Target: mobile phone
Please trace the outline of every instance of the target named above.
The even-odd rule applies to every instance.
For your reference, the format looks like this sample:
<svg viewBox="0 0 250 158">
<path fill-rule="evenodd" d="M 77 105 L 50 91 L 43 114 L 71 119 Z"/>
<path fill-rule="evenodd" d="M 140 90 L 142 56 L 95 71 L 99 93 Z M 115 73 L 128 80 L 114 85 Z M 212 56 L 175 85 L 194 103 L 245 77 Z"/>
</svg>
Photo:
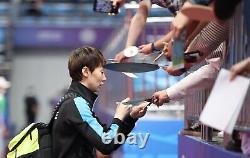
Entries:
<svg viewBox="0 0 250 158">
<path fill-rule="evenodd" d="M 97 12 L 106 13 L 114 14 L 118 14 L 118 8 L 120 7 L 115 7 L 112 5 L 112 1 L 110 0 L 94 0 L 93 10 Z"/>
<path fill-rule="evenodd" d="M 197 50 L 195 51 L 193 51 L 185 53 L 185 57 L 184 58 L 186 62 L 193 63 L 197 62 L 198 59 L 203 56 L 203 53 Z"/>
<path fill-rule="evenodd" d="M 176 70 L 184 68 L 184 35 L 181 35 L 181 37 L 177 39 L 178 38 L 174 39 L 173 45 L 172 58 L 172 64 L 173 70 Z"/>
</svg>

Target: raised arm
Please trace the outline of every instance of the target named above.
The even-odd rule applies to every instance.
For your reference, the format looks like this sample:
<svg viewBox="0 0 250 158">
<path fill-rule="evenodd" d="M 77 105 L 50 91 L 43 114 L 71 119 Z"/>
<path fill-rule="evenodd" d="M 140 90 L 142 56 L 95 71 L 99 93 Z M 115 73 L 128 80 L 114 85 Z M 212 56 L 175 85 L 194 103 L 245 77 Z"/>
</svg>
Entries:
<svg viewBox="0 0 250 158">
<path fill-rule="evenodd" d="M 136 13 L 132 19 L 129 28 L 128 35 L 126 45 L 125 47 L 127 48 L 127 47 L 135 45 L 136 42 L 139 36 L 144 28 L 149 12 L 150 8 L 151 10 L 151 5 L 152 5 L 150 0 L 144 0 L 139 3 L 139 7 Z M 125 56 L 123 55 L 123 51 L 122 51 L 115 56 L 115 60 L 119 61 L 120 63 L 124 58 L 125 60 Z"/>
<path fill-rule="evenodd" d="M 220 63 L 220 58 L 212 58 L 214 59 L 210 59 L 209 64 L 203 66 L 194 72 L 190 74 L 174 85 L 164 90 L 156 92 L 153 94 L 154 102 L 155 103 L 160 106 L 164 103 L 168 102 L 170 100 L 176 101 L 182 99 L 187 96 L 191 95 L 194 93 L 204 89 L 210 87 L 214 84 L 216 78 L 219 71 L 220 70 L 216 67 L 219 67 Z"/>
</svg>

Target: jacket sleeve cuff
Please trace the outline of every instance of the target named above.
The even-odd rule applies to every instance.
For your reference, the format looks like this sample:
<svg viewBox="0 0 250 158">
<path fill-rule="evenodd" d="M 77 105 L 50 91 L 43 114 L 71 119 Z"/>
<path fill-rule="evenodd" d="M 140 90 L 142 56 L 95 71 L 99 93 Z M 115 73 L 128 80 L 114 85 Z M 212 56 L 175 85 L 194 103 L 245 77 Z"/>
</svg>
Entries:
<svg viewBox="0 0 250 158">
<path fill-rule="evenodd" d="M 120 119 L 116 118 L 113 119 L 113 123 L 118 125 L 123 131 L 125 131 L 126 134 L 130 133 L 134 127 L 135 126 L 135 122 L 139 119 L 135 119 L 133 118 L 128 114 L 124 119 L 122 122 Z"/>
<path fill-rule="evenodd" d="M 181 97 L 177 91 L 174 87 L 175 86 L 171 87 L 170 87 L 166 89 L 166 92 L 169 98 L 169 99 L 174 101 L 178 99 L 178 98 L 182 98 Z"/>
<path fill-rule="evenodd" d="M 134 119 L 136 118 L 131 117 L 131 115 L 129 114 L 125 117 L 124 122 L 127 122 L 129 124 L 135 124 L 135 123 L 138 119 L 139 118 Z"/>
</svg>

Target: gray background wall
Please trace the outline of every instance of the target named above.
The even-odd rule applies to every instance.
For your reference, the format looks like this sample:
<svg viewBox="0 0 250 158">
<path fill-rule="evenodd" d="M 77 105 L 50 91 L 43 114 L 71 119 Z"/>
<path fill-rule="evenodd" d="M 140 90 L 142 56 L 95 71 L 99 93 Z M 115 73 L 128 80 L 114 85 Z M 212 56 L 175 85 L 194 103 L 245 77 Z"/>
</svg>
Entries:
<svg viewBox="0 0 250 158">
<path fill-rule="evenodd" d="M 54 50 L 50 52 L 46 51 L 37 51 L 35 52 L 31 50 L 29 51 L 16 51 L 13 63 L 12 73 L 11 80 L 12 85 L 10 91 L 10 121 L 15 124 L 18 130 L 25 126 L 25 122 L 24 99 L 29 93 L 33 93 L 37 98 L 41 106 L 40 105 L 38 120 L 36 121 L 48 121 L 50 117 L 51 111 L 50 101 L 52 97 L 57 95 L 63 88 L 67 88 L 71 81 L 68 75 L 67 66 L 67 60 L 69 51 L 61 51 L 55 52 Z M 31 91 L 29 87 L 33 87 Z"/>
</svg>

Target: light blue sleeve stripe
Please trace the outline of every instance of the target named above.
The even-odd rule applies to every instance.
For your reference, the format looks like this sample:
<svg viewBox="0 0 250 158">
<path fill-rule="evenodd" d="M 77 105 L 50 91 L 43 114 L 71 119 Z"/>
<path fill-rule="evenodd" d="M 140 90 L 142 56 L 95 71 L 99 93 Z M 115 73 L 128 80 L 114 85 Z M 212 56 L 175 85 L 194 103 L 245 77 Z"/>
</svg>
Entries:
<svg viewBox="0 0 250 158">
<path fill-rule="evenodd" d="M 119 126 L 116 124 L 112 124 L 109 131 L 107 132 L 103 132 L 104 129 L 103 128 L 99 123 L 96 118 L 92 116 L 92 114 L 91 109 L 90 109 L 88 104 L 89 104 L 86 100 L 81 97 L 78 97 L 74 99 L 75 104 L 83 120 L 83 121 L 87 122 L 94 131 L 102 138 L 102 136 L 107 135 L 111 137 L 113 139 L 115 135 L 117 132 Z"/>
</svg>

